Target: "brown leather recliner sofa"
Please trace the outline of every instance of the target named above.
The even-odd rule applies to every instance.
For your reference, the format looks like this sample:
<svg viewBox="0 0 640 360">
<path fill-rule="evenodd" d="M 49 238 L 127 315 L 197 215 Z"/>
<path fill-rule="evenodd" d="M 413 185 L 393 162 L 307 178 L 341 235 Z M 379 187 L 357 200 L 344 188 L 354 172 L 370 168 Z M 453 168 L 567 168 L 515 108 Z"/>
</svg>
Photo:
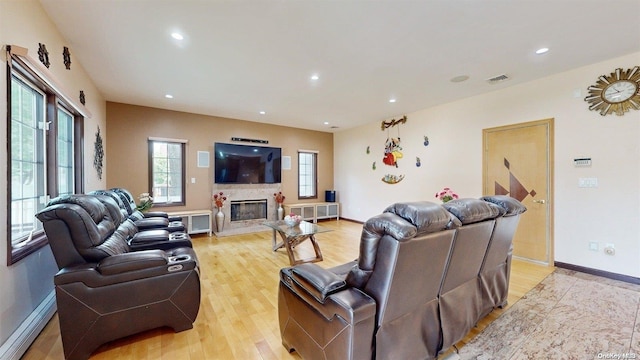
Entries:
<svg viewBox="0 0 640 360">
<path fill-rule="evenodd" d="M 279 290 L 279 320 L 283 346 L 306 359 L 424 359 L 435 358 L 465 336 L 478 320 L 496 307 L 506 305 L 511 257 L 511 243 L 519 217 L 526 209 L 519 201 L 506 196 L 492 196 L 479 199 L 458 199 L 442 205 L 426 202 L 396 203 L 364 223 L 362 232 L 359 257 L 356 261 L 326 270 L 315 264 L 303 264 L 281 270 Z"/>
<path fill-rule="evenodd" d="M 165 326 L 181 331 L 192 328 L 199 310 L 200 300 L 199 266 L 196 254 L 191 247 L 180 246 L 181 241 L 161 245 L 164 249 L 153 248 L 153 243 L 148 243 L 147 250 L 133 251 L 127 241 L 138 230 L 128 221 L 120 221 L 121 214 L 110 198 L 100 195 L 70 195 L 52 200 L 48 206 L 35 216 L 42 222 L 55 259 L 60 270 L 54 277 L 58 315 L 65 359 L 87 359 L 100 345 L 113 340 L 147 330 Z"/>
</svg>

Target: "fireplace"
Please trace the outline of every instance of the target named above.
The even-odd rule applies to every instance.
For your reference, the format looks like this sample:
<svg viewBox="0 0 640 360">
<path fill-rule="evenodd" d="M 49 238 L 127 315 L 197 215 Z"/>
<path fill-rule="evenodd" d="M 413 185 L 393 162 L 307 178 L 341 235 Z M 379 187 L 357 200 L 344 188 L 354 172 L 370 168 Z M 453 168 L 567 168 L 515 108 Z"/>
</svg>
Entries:
<svg viewBox="0 0 640 360">
<path fill-rule="evenodd" d="M 238 221 L 251 220 L 262 219 L 267 220 L 267 199 L 258 199 L 256 200 L 249 200 L 231 201 L 230 212 L 230 222 Z"/>
<path fill-rule="evenodd" d="M 212 189 L 213 194 L 221 192 L 227 197 L 228 201 L 222 209 L 223 213 L 225 214 L 223 232 L 216 232 L 216 237 L 264 231 L 267 229 L 263 224 L 266 220 L 277 220 L 277 205 L 274 198 L 274 194 L 282 191 L 281 184 L 218 184 L 214 183 Z"/>
</svg>

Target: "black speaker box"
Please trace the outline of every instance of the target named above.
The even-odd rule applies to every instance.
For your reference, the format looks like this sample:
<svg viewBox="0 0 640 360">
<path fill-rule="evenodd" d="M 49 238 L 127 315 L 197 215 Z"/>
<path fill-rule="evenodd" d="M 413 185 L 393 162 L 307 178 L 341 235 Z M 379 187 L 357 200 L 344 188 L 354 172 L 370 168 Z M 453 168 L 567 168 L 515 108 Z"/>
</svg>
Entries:
<svg viewBox="0 0 640 360">
<path fill-rule="evenodd" d="M 328 190 L 326 191 L 325 192 L 325 202 L 335 202 L 336 200 L 336 191 L 334 190 Z"/>
</svg>

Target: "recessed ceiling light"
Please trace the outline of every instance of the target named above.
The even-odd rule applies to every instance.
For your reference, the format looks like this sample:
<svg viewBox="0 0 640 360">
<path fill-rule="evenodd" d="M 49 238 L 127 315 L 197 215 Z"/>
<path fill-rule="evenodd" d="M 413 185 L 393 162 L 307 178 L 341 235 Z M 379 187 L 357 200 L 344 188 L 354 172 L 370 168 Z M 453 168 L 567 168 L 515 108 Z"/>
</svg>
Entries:
<svg viewBox="0 0 640 360">
<path fill-rule="evenodd" d="M 264 111 L 260 111 L 259 114 L 264 115 L 267 113 Z"/>
<path fill-rule="evenodd" d="M 458 75 L 460 76 L 456 76 L 450 79 L 450 81 L 456 83 L 465 81 L 469 79 L 469 76 L 467 75 Z"/>
<path fill-rule="evenodd" d="M 173 32 L 171 35 L 171 37 L 177 40 L 183 40 L 184 38 L 185 37 L 181 34 L 176 32 Z"/>
<path fill-rule="evenodd" d="M 395 103 L 396 101 L 396 99 L 394 98 L 392 98 L 390 99 L 389 100 L 390 103 Z"/>
<path fill-rule="evenodd" d="M 549 51 L 549 48 L 548 48 L 544 47 L 546 48 L 541 48 L 535 51 L 537 52 L 534 53 L 539 54 L 543 54 Z"/>
<path fill-rule="evenodd" d="M 316 74 L 315 74 L 310 77 L 312 81 L 313 80 L 318 80 L 319 78 L 320 77 Z"/>
<path fill-rule="evenodd" d="M 330 122 L 326 121 L 325 120 L 324 125 L 329 125 L 329 123 Z"/>
<path fill-rule="evenodd" d="M 166 93 L 165 98 L 170 99 L 174 98 L 173 97 L 173 95 L 169 94 L 167 94 Z"/>
</svg>

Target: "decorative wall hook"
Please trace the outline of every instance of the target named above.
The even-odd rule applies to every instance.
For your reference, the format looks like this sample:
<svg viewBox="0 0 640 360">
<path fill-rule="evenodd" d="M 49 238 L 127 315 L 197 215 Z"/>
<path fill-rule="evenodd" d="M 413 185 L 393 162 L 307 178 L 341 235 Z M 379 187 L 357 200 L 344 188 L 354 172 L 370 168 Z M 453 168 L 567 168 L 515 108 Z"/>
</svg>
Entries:
<svg viewBox="0 0 640 360">
<path fill-rule="evenodd" d="M 67 70 L 70 70 L 71 63 L 71 59 L 70 54 L 68 47 L 65 46 L 63 49 L 63 59 L 65 66 Z"/>
<path fill-rule="evenodd" d="M 45 44 L 39 43 L 39 49 L 38 51 L 39 59 L 44 66 L 48 68 L 49 68 L 50 64 L 49 58 L 49 54 L 46 48 Z"/>
<path fill-rule="evenodd" d="M 79 98 L 79 102 L 80 101 L 82 105 L 85 105 L 85 95 L 83 90 L 80 90 Z"/>
<path fill-rule="evenodd" d="M 382 121 L 381 126 L 381 130 L 384 130 L 390 127 L 393 127 L 397 125 L 406 123 L 407 119 L 407 117 L 406 115 L 401 118 L 396 120 L 397 119 L 393 119 L 388 121 Z"/>
</svg>

